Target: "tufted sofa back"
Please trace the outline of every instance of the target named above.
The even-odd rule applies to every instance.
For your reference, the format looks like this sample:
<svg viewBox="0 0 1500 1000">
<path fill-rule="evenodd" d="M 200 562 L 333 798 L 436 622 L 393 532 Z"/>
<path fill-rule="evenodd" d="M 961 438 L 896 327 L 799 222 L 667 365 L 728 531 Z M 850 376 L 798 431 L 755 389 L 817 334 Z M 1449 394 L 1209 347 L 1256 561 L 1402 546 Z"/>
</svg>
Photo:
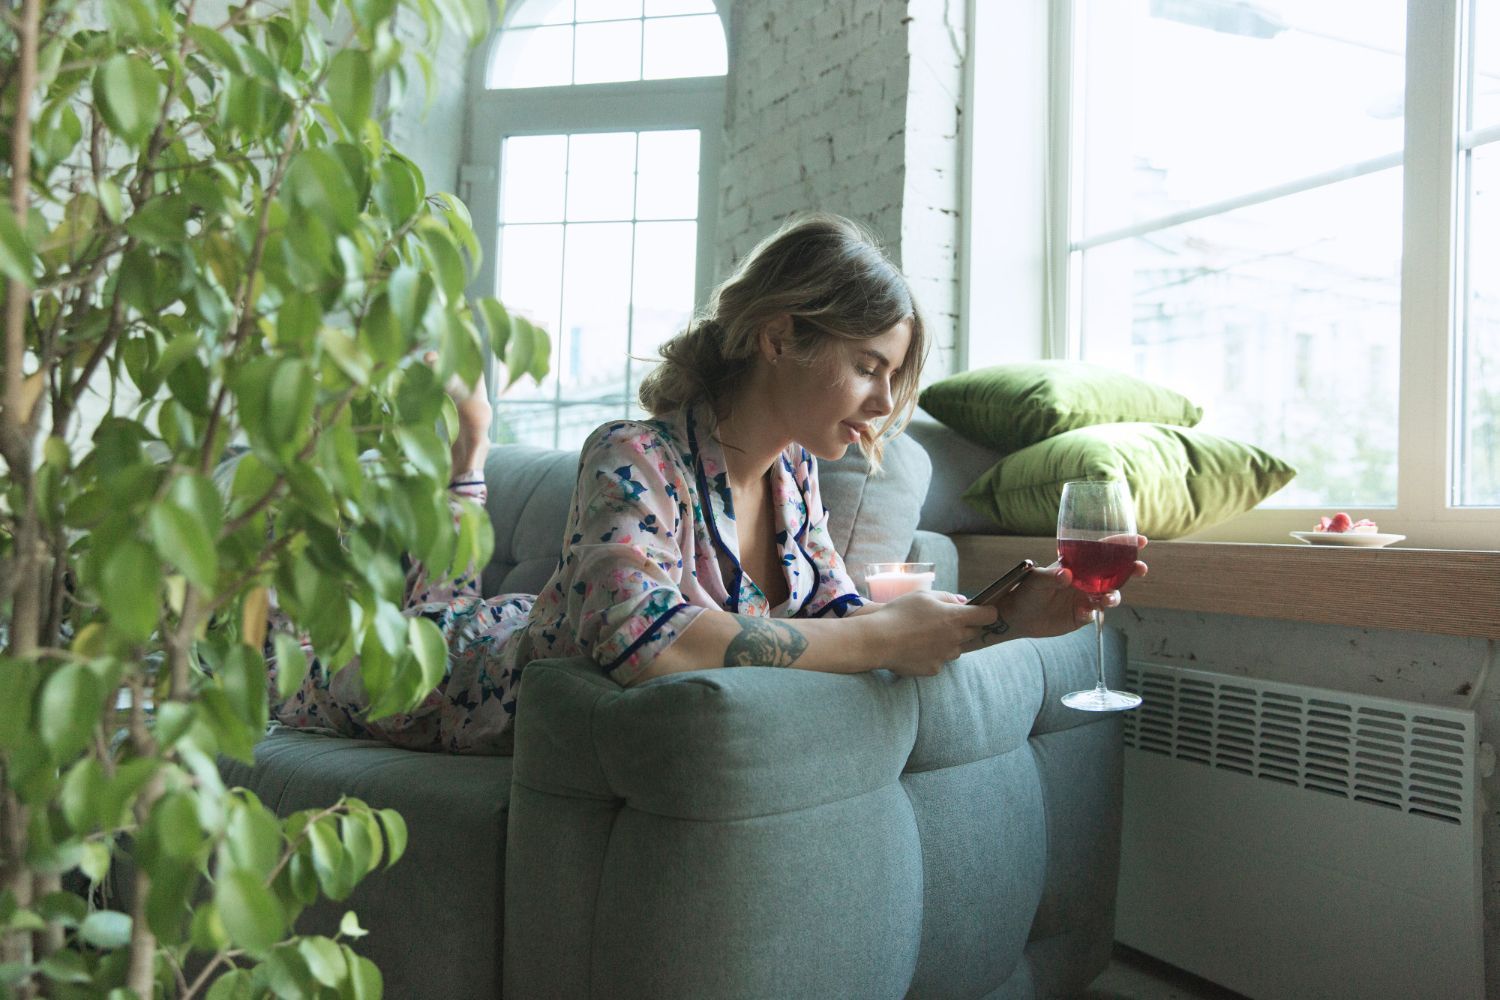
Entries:
<svg viewBox="0 0 1500 1000">
<path fill-rule="evenodd" d="M 484 594 L 538 593 L 557 566 L 578 471 L 578 452 L 523 445 L 502 445 L 491 448 L 484 471 L 488 488 L 487 510 L 496 534 L 493 557 L 480 578 Z M 912 547 L 922 505 L 932 473 L 932 464 L 925 450 L 912 437 L 902 436 L 889 443 L 882 472 L 872 477 L 863 456 L 854 448 L 840 461 L 820 465 L 820 483 L 836 548 L 845 558 L 857 582 L 861 582 L 860 566 L 867 562 L 907 559 Z M 945 584 L 951 590 L 957 580 Z"/>
</svg>

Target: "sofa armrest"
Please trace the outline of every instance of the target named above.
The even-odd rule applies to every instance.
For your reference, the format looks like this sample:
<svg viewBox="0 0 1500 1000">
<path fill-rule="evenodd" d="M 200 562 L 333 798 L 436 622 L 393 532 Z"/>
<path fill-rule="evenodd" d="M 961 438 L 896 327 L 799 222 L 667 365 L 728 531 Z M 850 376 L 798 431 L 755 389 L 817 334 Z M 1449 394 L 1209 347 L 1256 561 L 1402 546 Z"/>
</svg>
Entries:
<svg viewBox="0 0 1500 1000">
<path fill-rule="evenodd" d="M 715 997 L 789 995 L 826 997 L 1008 995 L 1028 982 L 1059 993 L 1082 987 L 1108 959 L 1118 847 L 1120 764 L 1118 723 L 1049 704 L 1091 678 L 1093 636 L 1082 630 L 1059 640 L 1009 642 L 965 656 L 933 677 L 905 680 L 882 670 L 853 676 L 757 667 L 680 673 L 622 690 L 586 659 L 539 661 L 528 666 L 522 683 L 506 860 L 505 975 L 508 995 Z"/>
<path fill-rule="evenodd" d="M 935 571 L 934 589 L 952 592 L 957 591 L 959 574 L 959 556 L 955 543 L 948 536 L 932 531 L 918 530 L 913 533 L 912 545 L 906 560 L 910 562 L 933 562 Z"/>
</svg>

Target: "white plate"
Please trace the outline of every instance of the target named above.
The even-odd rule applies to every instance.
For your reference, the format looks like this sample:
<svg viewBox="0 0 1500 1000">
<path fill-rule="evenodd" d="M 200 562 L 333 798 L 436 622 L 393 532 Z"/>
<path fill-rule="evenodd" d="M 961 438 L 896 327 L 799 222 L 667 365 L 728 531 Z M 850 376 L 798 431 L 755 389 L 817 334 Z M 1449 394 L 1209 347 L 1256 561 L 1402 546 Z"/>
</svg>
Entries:
<svg viewBox="0 0 1500 1000">
<path fill-rule="evenodd" d="M 1364 547 L 1382 547 L 1405 539 L 1405 535 L 1370 532 L 1337 532 L 1293 531 L 1290 535 L 1310 544 L 1323 545 Z"/>
</svg>

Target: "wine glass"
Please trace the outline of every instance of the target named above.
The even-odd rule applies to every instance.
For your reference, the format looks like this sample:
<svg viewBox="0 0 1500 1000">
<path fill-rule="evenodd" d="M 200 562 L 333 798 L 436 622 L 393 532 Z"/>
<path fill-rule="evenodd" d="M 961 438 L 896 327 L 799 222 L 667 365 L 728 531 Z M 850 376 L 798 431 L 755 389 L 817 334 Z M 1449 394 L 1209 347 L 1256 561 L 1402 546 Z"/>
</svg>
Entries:
<svg viewBox="0 0 1500 1000">
<path fill-rule="evenodd" d="M 1057 522 L 1057 547 L 1061 564 L 1071 572 L 1073 587 L 1095 596 L 1117 589 L 1130 578 L 1139 552 L 1133 503 L 1127 482 L 1117 480 L 1100 481 L 1071 481 L 1064 484 Z M 1096 608 L 1092 612 L 1098 647 L 1098 680 L 1096 688 L 1068 693 L 1060 700 L 1069 707 L 1087 711 L 1117 711 L 1135 708 L 1143 700 L 1136 694 L 1106 688 L 1103 657 L 1103 611 Z"/>
</svg>

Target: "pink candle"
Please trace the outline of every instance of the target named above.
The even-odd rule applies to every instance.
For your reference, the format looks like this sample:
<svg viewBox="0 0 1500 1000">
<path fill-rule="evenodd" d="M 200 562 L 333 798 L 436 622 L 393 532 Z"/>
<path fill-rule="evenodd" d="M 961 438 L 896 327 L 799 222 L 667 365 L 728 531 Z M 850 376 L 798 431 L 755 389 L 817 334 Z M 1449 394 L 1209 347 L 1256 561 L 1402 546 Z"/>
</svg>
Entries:
<svg viewBox="0 0 1500 1000">
<path fill-rule="evenodd" d="M 932 589 L 935 577 L 932 563 L 878 563 L 868 566 L 866 576 L 866 586 L 871 600 L 877 603 L 887 603 L 902 595 L 915 591 Z"/>
</svg>

